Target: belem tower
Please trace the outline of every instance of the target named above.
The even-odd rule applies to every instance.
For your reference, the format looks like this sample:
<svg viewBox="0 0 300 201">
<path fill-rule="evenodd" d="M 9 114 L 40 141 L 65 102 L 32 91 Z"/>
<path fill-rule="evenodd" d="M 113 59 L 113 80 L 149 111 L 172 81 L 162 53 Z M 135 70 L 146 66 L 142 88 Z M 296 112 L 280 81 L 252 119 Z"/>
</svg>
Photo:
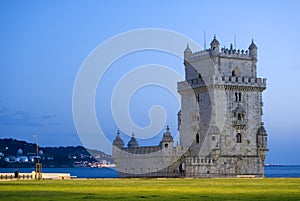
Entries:
<svg viewBox="0 0 300 201">
<path fill-rule="evenodd" d="M 181 96 L 181 109 L 178 113 L 178 128 L 181 142 L 175 145 L 169 126 L 157 146 L 140 146 L 133 135 L 126 148 L 119 132 L 113 142 L 113 157 L 118 169 L 120 177 L 237 177 L 241 176 L 264 177 L 264 163 L 267 149 L 267 134 L 262 120 L 263 110 L 262 92 L 266 89 L 266 79 L 257 77 L 257 46 L 252 42 L 247 50 L 235 50 L 232 45 L 228 48 L 220 48 L 220 44 L 215 35 L 209 49 L 193 52 L 188 45 L 184 52 L 185 80 L 178 83 L 178 92 Z"/>
</svg>

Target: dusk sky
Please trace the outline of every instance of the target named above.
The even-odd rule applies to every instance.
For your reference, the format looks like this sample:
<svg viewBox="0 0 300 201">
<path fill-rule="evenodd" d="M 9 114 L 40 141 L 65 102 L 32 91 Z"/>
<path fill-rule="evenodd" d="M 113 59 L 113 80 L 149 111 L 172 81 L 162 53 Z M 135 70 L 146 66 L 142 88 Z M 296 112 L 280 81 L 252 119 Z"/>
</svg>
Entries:
<svg viewBox="0 0 300 201">
<path fill-rule="evenodd" d="M 207 48 L 215 33 L 222 46 L 229 47 L 236 37 L 236 49 L 247 49 L 253 38 L 258 48 L 258 76 L 267 78 L 267 90 L 263 93 L 264 105 L 264 114 L 263 119 L 269 136 L 268 141 L 269 152 L 265 163 L 300 164 L 300 99 L 299 86 L 300 66 L 299 56 L 300 38 L 300 1 L 238 1 L 92 1 L 0 1 L 0 17 L 1 29 L 0 46 L 0 138 L 12 138 L 34 142 L 33 135 L 37 135 L 40 146 L 62 146 L 82 144 L 74 124 L 72 110 L 72 95 L 77 76 L 86 58 L 95 48 L 116 35 L 138 29 L 157 28 L 175 31 L 197 42 L 203 48 L 205 31 Z M 136 67 L 155 63 L 170 66 L 184 78 L 184 67 L 180 58 L 160 52 L 145 51 L 127 55 L 112 64 L 99 83 L 95 97 L 95 104 L 98 122 L 109 140 L 113 140 L 118 128 L 113 119 L 110 100 L 115 86 L 122 76 Z M 150 122 L 148 115 L 149 108 L 154 105 L 161 104 L 167 112 L 166 125 L 170 125 L 172 134 L 176 137 L 177 131 L 176 115 L 179 107 L 175 97 L 166 90 L 156 86 L 144 87 L 132 96 L 129 110 L 132 120 L 141 127 L 147 126 Z M 141 144 L 157 144 L 161 138 L 162 132 L 148 141 L 140 140 Z M 122 132 L 122 136 L 126 142 L 130 138 Z"/>
</svg>

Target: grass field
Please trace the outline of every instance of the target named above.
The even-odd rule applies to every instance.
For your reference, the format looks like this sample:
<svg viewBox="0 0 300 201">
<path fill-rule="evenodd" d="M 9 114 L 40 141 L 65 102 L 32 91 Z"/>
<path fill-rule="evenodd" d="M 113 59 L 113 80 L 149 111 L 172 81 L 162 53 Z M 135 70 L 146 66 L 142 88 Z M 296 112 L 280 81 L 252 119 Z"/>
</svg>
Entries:
<svg viewBox="0 0 300 201">
<path fill-rule="evenodd" d="M 0 200 L 15 201 L 21 200 L 36 201 L 48 201 L 61 200 L 65 201 L 72 200 L 116 200 L 120 201 L 125 200 L 170 200 L 174 201 L 181 200 L 203 200 L 212 201 L 216 200 L 221 201 L 228 200 L 232 201 L 237 200 L 261 201 L 270 200 L 278 200 L 282 201 L 295 200 L 300 201 L 300 179 L 106 179 L 102 180 L 54 180 L 32 181 L 0 181 Z"/>
</svg>

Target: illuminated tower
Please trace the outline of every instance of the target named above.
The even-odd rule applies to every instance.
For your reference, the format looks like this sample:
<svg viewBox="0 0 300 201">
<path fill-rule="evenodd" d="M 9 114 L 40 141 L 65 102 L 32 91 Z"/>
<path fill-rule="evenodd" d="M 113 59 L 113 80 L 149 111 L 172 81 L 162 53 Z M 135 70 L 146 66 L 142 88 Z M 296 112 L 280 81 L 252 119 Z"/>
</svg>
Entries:
<svg viewBox="0 0 300 201">
<path fill-rule="evenodd" d="M 264 161 L 267 150 L 267 134 L 262 121 L 263 107 L 262 93 L 266 88 L 266 79 L 257 78 L 257 46 L 252 42 L 247 50 L 241 50 L 233 49 L 232 45 L 228 48 L 220 48 L 220 44 L 215 35 L 210 45 L 210 49 L 194 52 L 188 46 L 184 52 L 185 77 L 185 81 L 178 83 L 178 91 L 181 96 L 181 110 L 179 114 L 180 123 L 179 128 L 181 145 L 187 149 L 184 161 L 186 168 L 186 176 L 191 177 L 212 177 L 246 175 L 250 175 L 261 177 L 264 175 Z"/>
</svg>

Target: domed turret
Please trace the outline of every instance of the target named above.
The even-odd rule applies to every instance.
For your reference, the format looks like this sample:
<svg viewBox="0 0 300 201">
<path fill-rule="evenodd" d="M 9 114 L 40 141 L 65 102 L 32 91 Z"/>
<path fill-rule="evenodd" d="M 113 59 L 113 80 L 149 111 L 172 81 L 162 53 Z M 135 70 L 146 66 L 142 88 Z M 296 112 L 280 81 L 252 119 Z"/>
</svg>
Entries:
<svg viewBox="0 0 300 201">
<path fill-rule="evenodd" d="M 174 141 L 172 135 L 171 135 L 169 126 L 167 126 L 166 131 L 167 132 L 163 134 L 163 137 L 160 143 L 160 146 L 163 148 L 171 148 L 173 147 L 173 143 Z"/>
<path fill-rule="evenodd" d="M 124 141 L 121 139 L 119 130 L 118 129 L 117 135 L 113 142 L 113 145 L 119 148 L 123 148 L 124 146 Z"/>
<path fill-rule="evenodd" d="M 252 38 L 252 43 L 250 45 L 248 49 L 249 49 L 249 56 L 255 59 L 257 58 L 257 46 L 255 44 L 253 39 Z"/>
<path fill-rule="evenodd" d="M 211 52 L 212 51 L 216 53 L 220 52 L 219 51 L 219 48 L 220 44 L 218 40 L 216 39 L 216 35 L 214 35 L 214 38 L 210 44 L 211 48 Z"/>
<path fill-rule="evenodd" d="M 132 148 L 139 147 L 139 145 L 137 141 L 134 136 L 134 133 L 132 133 L 132 136 L 130 141 L 129 141 L 127 146 L 129 147 L 127 148 Z"/>
<path fill-rule="evenodd" d="M 173 138 L 170 132 L 170 130 L 169 126 L 167 126 L 166 131 L 167 132 L 163 134 L 163 138 L 162 138 L 161 142 L 173 142 Z"/>
<path fill-rule="evenodd" d="M 261 149 L 267 149 L 267 133 L 263 125 L 263 122 L 259 128 L 258 127 L 257 134 L 257 147 Z"/>
<path fill-rule="evenodd" d="M 263 125 L 258 129 L 257 134 L 260 135 L 266 135 L 266 131 Z"/>
<path fill-rule="evenodd" d="M 187 46 L 185 50 L 184 51 L 184 57 L 186 61 L 190 56 L 192 53 L 191 49 L 189 48 L 189 44 L 187 44 Z"/>
</svg>

